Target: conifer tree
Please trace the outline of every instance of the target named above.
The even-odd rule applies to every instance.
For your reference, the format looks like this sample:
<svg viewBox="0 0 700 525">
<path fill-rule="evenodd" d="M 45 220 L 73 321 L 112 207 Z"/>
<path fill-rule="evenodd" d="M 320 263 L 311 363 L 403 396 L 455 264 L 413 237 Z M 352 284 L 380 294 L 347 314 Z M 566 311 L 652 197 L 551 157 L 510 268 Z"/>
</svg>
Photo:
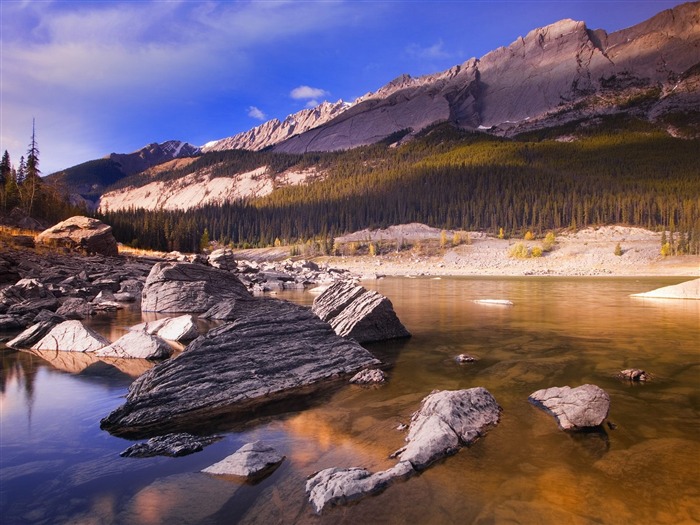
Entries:
<svg viewBox="0 0 700 525">
<path fill-rule="evenodd" d="M 28 147 L 26 166 L 26 174 L 22 183 L 24 190 L 25 210 L 30 217 L 37 199 L 41 183 L 39 165 L 39 151 L 36 141 L 35 126 L 35 122 L 33 119 L 32 128 L 32 134 L 30 143 Z"/>
<path fill-rule="evenodd" d="M 7 206 L 7 193 L 6 188 L 9 183 L 12 176 L 12 169 L 9 154 L 6 149 L 0 162 L 0 205 L 5 210 Z"/>
</svg>

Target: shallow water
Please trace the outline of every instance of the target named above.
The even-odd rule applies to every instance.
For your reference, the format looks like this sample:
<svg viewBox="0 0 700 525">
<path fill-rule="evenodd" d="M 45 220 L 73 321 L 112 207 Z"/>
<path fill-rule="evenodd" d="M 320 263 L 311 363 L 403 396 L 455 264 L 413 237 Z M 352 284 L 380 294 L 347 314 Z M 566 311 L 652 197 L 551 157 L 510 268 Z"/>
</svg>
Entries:
<svg viewBox="0 0 700 525">
<path fill-rule="evenodd" d="M 370 285 L 389 297 L 413 337 L 406 341 L 372 345 L 368 347 L 388 364 L 389 383 L 376 389 L 346 385 L 317 396 L 292 411 L 225 431 L 224 439 L 195 454 L 181 458 L 121 458 L 118 454 L 132 443 L 99 431 L 99 419 L 121 403 L 131 380 L 148 366 L 140 362 L 105 362 L 82 355 L 34 355 L 2 349 L 0 485 L 0 521 L 4 523 L 152 524 L 307 523 L 536 523 L 553 524 L 700 523 L 700 302 L 631 299 L 628 295 L 675 283 L 683 279 L 566 279 L 562 278 L 458 279 L 384 279 Z M 329 509 L 315 517 L 304 495 L 305 479 L 314 472 L 330 466 L 360 466 L 375 470 L 391 467 L 390 453 L 402 446 L 404 434 L 396 430 L 433 389 L 453 389 L 486 386 L 503 408 L 501 422 L 482 439 L 417 476 L 353 505 Z M 602 433 L 572 435 L 559 431 L 553 419 L 527 402 L 527 395 L 542 387 L 596 383 L 611 395 L 610 427 Z M 265 439 L 288 457 L 272 475 L 254 486 L 197 472 L 254 439 Z M 133 311 L 93 320 L 93 326 L 113 340 L 142 318 Z M 615 380 L 616 371 L 635 366 L 653 373 L 653 381 L 641 386 Z M 314 300 L 310 293 L 293 292 L 278 295 L 305 305 Z M 510 299 L 513 307 L 473 303 L 474 299 Z M 475 363 L 457 364 L 453 357 L 464 352 L 479 358 Z"/>
</svg>

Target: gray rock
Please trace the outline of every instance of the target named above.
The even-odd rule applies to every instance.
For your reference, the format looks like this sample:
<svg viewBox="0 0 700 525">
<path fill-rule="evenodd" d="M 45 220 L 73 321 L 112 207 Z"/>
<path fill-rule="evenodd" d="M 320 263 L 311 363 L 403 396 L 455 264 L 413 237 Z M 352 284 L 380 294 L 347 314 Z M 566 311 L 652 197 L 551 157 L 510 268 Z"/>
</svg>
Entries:
<svg viewBox="0 0 700 525">
<path fill-rule="evenodd" d="M 609 395 L 597 385 L 586 384 L 573 389 L 568 386 L 551 388 L 539 390 L 530 395 L 528 399 L 531 403 L 545 410 L 554 416 L 562 430 L 581 430 L 600 426 L 608 416 L 610 405 Z"/>
<path fill-rule="evenodd" d="M 248 478 L 254 478 L 258 479 L 269 474 L 277 468 L 286 457 L 280 454 L 271 446 L 260 441 L 256 441 L 242 446 L 235 453 L 201 471 L 205 473 L 220 475 L 233 475 Z"/>
<path fill-rule="evenodd" d="M 27 328 L 13 339 L 7 343 L 7 346 L 11 348 L 30 348 L 45 337 L 57 323 L 51 320 L 47 321 L 41 321 Z"/>
<path fill-rule="evenodd" d="M 114 300 L 118 302 L 134 302 L 138 299 L 138 295 L 130 292 L 118 292 L 114 294 Z"/>
<path fill-rule="evenodd" d="M 36 239 L 37 244 L 44 244 L 63 247 L 73 250 L 77 249 L 92 253 L 100 254 L 108 256 L 118 256 L 118 249 L 116 240 L 113 235 L 111 226 L 107 225 L 96 219 L 82 216 L 74 216 L 40 233 Z"/>
<path fill-rule="evenodd" d="M 501 408 L 491 394 L 483 386 L 469 389 L 454 391 L 435 391 L 424 399 L 419 410 L 412 417 L 406 440 L 409 444 L 393 454 L 403 461 L 410 461 L 416 470 L 422 470 L 438 459 L 454 453 L 461 447 L 469 445 L 485 433 L 489 428 L 499 423 Z"/>
<path fill-rule="evenodd" d="M 20 317 L 6 314 L 0 314 L 0 331 L 7 331 L 25 328 L 26 324 L 24 320 Z"/>
<path fill-rule="evenodd" d="M 30 348 L 37 350 L 71 351 L 80 352 L 93 352 L 110 344 L 108 340 L 89 328 L 84 326 L 79 320 L 69 320 L 56 325 L 40 340 Z"/>
<path fill-rule="evenodd" d="M 156 335 L 161 338 L 173 341 L 190 341 L 196 338 L 199 334 L 193 315 L 186 314 L 186 315 L 170 318 L 165 318 L 140 324 L 130 328 L 134 331 L 143 331 L 149 334 Z"/>
<path fill-rule="evenodd" d="M 56 312 L 56 314 L 63 316 L 67 319 L 78 320 L 86 319 L 88 317 L 94 315 L 95 311 L 94 307 L 83 298 L 69 298 L 64 300 Z"/>
<path fill-rule="evenodd" d="M 409 337 L 410 333 L 401 323 L 393 309 L 392 301 L 375 291 L 369 291 L 362 287 L 349 282 L 338 281 L 316 297 L 313 303 L 313 311 L 323 320 L 329 322 L 337 334 L 341 336 L 354 339 L 361 343 L 366 342 L 380 341 L 394 338 Z"/>
<path fill-rule="evenodd" d="M 45 304 L 54 306 L 47 308 L 53 311 L 59 305 L 54 295 L 49 288 L 36 279 L 30 278 L 25 278 L 20 280 L 14 285 L 6 287 L 0 291 L 0 313 L 7 313 L 13 306 L 17 306 L 16 310 L 21 310 L 32 311 L 32 303 L 35 312 L 43 308 Z M 16 313 L 12 315 L 20 315 L 22 314 Z"/>
<path fill-rule="evenodd" d="M 142 311 L 163 312 L 185 312 L 196 313 L 205 312 L 215 305 L 223 301 L 232 301 L 250 299 L 251 295 L 237 277 L 229 272 L 193 263 L 164 262 L 154 265 L 146 280 L 142 295 Z"/>
<path fill-rule="evenodd" d="M 58 300 L 53 296 L 49 297 L 28 299 L 12 305 L 7 308 L 7 315 L 22 316 L 26 314 L 33 314 L 32 317 L 40 310 L 45 309 L 50 311 L 55 310 L 58 306 Z"/>
<path fill-rule="evenodd" d="M 626 369 L 618 372 L 618 378 L 624 380 L 632 382 L 645 382 L 650 380 L 650 374 L 643 370 L 639 369 Z"/>
<path fill-rule="evenodd" d="M 328 468 L 313 475 L 307 480 L 305 490 L 316 513 L 320 514 L 327 505 L 336 505 L 347 504 L 380 492 L 387 488 L 392 482 L 406 479 L 416 474 L 410 462 L 402 461 L 390 469 L 373 474 L 365 469 L 357 467 L 347 468 Z"/>
<path fill-rule="evenodd" d="M 237 269 L 237 264 L 232 250 L 227 248 L 221 248 L 213 251 L 208 257 L 208 261 L 210 265 L 216 268 L 228 271 L 232 271 Z"/>
<path fill-rule="evenodd" d="M 101 357 L 130 358 L 137 358 L 153 360 L 165 359 L 172 354 L 173 350 L 162 338 L 141 331 L 130 331 L 111 344 L 97 350 L 94 355 Z"/>
<path fill-rule="evenodd" d="M 283 301 L 262 299 L 255 302 L 257 307 L 235 321 L 214 329 L 194 341 L 176 358 L 157 365 L 135 381 L 131 386 L 125 403 L 101 421 L 101 427 L 116 435 L 146 435 L 198 427 L 220 416 L 230 419 L 250 417 L 252 408 L 295 395 L 305 394 L 320 383 L 377 363 L 376 359 L 357 343 L 336 336 L 328 324 L 318 319 L 309 309 Z"/>
<path fill-rule="evenodd" d="M 454 359 L 459 363 L 467 363 L 476 362 L 478 359 L 475 357 L 468 354 L 460 354 Z"/>
<path fill-rule="evenodd" d="M 129 447 L 119 454 L 123 457 L 137 457 L 142 458 L 146 457 L 163 456 L 178 457 L 188 455 L 203 450 L 204 447 L 222 438 L 222 436 L 215 436 L 201 437 L 186 433 L 178 433 L 154 437 L 143 443 L 138 443 Z"/>
<path fill-rule="evenodd" d="M 377 384 L 386 382 L 386 374 L 382 370 L 378 369 L 367 369 L 357 373 L 350 379 L 350 383 L 364 385 L 373 384 Z"/>
</svg>

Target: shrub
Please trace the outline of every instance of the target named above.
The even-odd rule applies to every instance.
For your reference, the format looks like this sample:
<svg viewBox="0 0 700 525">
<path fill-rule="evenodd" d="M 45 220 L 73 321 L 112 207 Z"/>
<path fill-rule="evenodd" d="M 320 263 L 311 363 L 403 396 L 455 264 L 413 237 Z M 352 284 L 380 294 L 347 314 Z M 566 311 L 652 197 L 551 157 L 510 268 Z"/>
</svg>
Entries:
<svg viewBox="0 0 700 525">
<path fill-rule="evenodd" d="M 672 253 L 672 248 L 670 243 L 669 242 L 665 242 L 662 246 L 660 252 L 661 255 L 665 257 L 671 255 Z"/>
<path fill-rule="evenodd" d="M 529 241 L 534 239 L 534 234 L 530 231 L 529 230 L 525 233 L 524 238 L 524 240 Z"/>
<path fill-rule="evenodd" d="M 623 255 L 623 251 L 619 242 L 616 246 L 614 252 L 614 254 L 617 256 L 621 256 Z"/>
<path fill-rule="evenodd" d="M 528 258 L 530 255 L 528 248 L 522 243 L 518 243 L 510 247 L 508 254 L 510 257 L 520 259 Z"/>
<path fill-rule="evenodd" d="M 537 246 L 536 246 L 532 248 L 531 252 L 531 256 L 534 257 L 541 257 L 543 254 L 543 250 L 541 247 Z"/>
<path fill-rule="evenodd" d="M 552 250 L 556 241 L 554 233 L 550 231 L 546 234 L 543 244 L 543 248 L 542 246 L 543 251 L 548 252 Z"/>
</svg>

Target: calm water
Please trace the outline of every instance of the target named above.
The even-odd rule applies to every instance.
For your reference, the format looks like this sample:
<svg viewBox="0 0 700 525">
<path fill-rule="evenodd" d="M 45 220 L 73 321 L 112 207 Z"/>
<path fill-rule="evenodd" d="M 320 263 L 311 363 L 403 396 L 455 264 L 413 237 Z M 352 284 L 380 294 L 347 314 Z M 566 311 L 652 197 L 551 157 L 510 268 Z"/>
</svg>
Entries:
<svg viewBox="0 0 700 525">
<path fill-rule="evenodd" d="M 82 355 L 35 355 L 2 350 L 0 488 L 0 519 L 1 523 L 150 524 L 308 523 L 555 524 L 700 523 L 700 301 L 654 301 L 629 298 L 628 294 L 676 283 L 683 279 L 442 279 L 386 279 L 371 285 L 392 299 L 398 314 L 414 336 L 406 342 L 374 345 L 369 348 L 390 364 L 388 385 L 377 388 L 342 386 L 295 411 L 226 432 L 224 439 L 191 456 L 180 458 L 121 458 L 118 454 L 132 443 L 99 431 L 99 419 L 120 404 L 131 380 L 148 366 L 136 361 L 108 363 Z M 375 471 L 395 464 L 386 457 L 402 445 L 404 434 L 395 430 L 433 389 L 454 389 L 485 386 L 503 407 L 502 421 L 481 440 L 415 477 L 351 506 L 333 508 L 315 517 L 304 495 L 304 480 L 315 471 L 332 466 L 363 466 Z M 539 388 L 586 383 L 601 385 L 611 396 L 610 420 L 617 426 L 603 434 L 570 435 L 559 431 L 553 419 L 527 403 L 527 396 Z M 276 473 L 255 486 L 205 475 L 197 471 L 233 453 L 241 444 L 263 438 L 288 456 Z M 119 317 L 96 319 L 92 324 L 113 340 L 141 319 L 139 312 L 120 312 Z M 651 383 L 633 386 L 614 379 L 615 372 L 628 367 L 644 368 L 655 376 Z M 511 299 L 513 308 L 473 303 L 480 298 Z M 313 300 L 312 294 L 296 292 L 282 296 L 307 305 Z M 452 358 L 463 352 L 479 357 L 479 362 L 459 365 Z"/>
</svg>

